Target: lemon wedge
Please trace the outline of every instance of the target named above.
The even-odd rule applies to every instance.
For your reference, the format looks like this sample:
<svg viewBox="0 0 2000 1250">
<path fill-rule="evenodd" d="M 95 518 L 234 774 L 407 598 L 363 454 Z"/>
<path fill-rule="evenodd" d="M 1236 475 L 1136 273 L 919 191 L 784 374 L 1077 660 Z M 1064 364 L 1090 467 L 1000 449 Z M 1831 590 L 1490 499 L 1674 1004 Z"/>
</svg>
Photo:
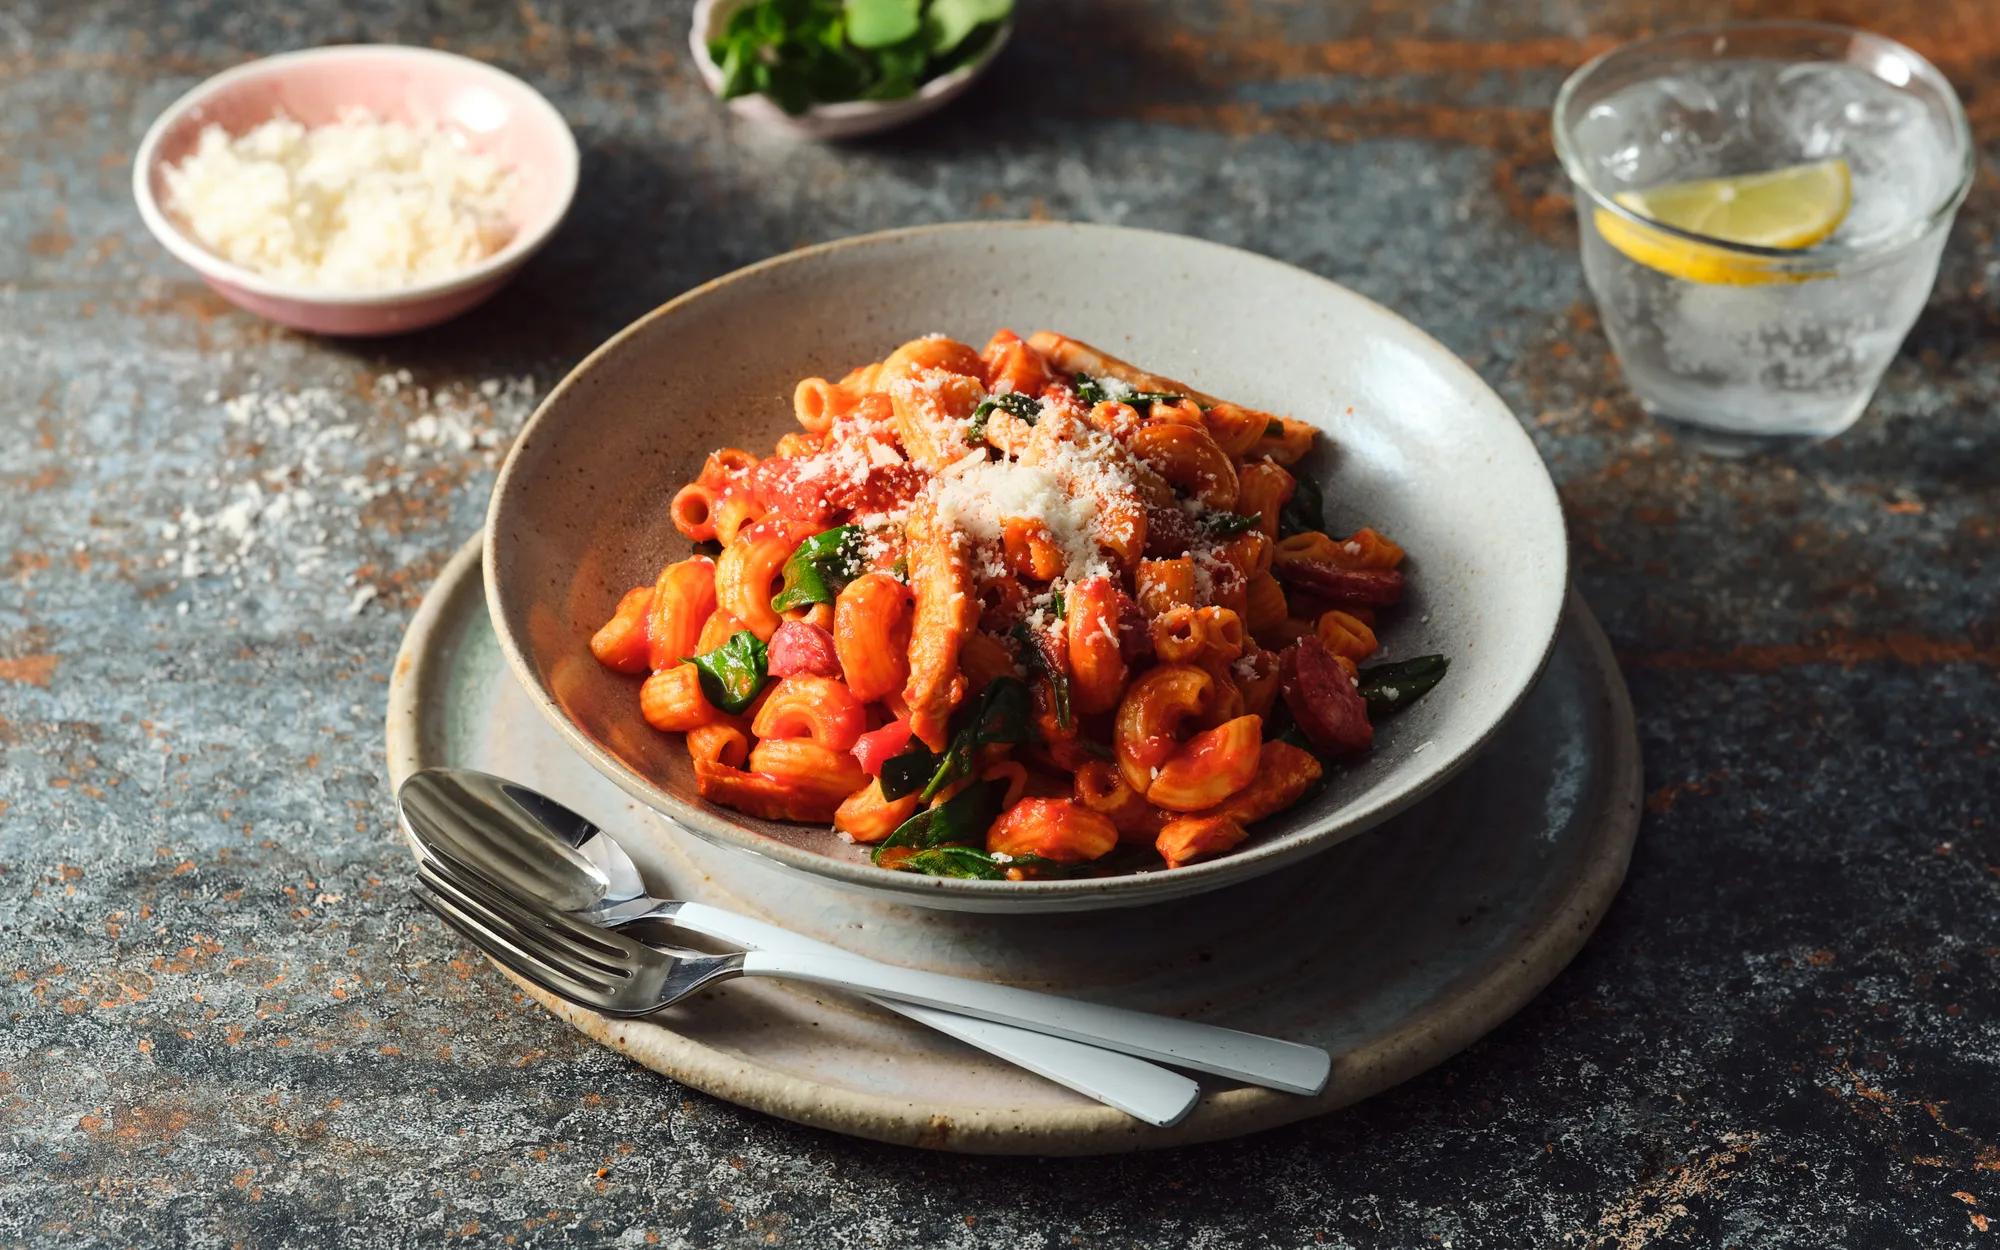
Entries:
<svg viewBox="0 0 2000 1250">
<path fill-rule="evenodd" d="M 1845 219 L 1851 206 L 1851 176 L 1846 160 L 1837 158 L 1759 173 L 1678 183 L 1616 195 L 1617 203 L 1646 218 L 1728 243 L 1792 250 L 1807 248 L 1828 238 Z M 1634 261 L 1674 277 L 1705 284 L 1743 285 L 1806 280 L 1823 274 L 1782 269 L 1768 260 L 1685 239 L 1599 209 L 1593 220 L 1604 241 Z"/>
</svg>

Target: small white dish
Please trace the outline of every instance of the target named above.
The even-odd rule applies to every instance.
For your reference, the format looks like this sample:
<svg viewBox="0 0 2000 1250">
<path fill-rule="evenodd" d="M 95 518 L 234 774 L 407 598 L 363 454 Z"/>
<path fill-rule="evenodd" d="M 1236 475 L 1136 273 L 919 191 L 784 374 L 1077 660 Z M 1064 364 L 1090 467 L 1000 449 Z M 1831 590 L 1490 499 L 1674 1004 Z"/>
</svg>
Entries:
<svg viewBox="0 0 2000 1250">
<path fill-rule="evenodd" d="M 990 64 L 1012 35 L 1012 19 L 1004 23 L 978 58 L 952 71 L 922 83 L 915 94 L 899 100 L 844 102 L 814 105 L 801 115 L 788 114 L 768 97 L 756 93 L 726 101 L 729 108 L 740 116 L 817 141 L 844 140 L 886 131 L 935 112 L 963 94 Z M 697 0 L 692 17 L 689 41 L 695 64 L 709 90 L 719 96 L 723 81 L 722 70 L 709 53 L 709 43 L 733 13 L 750 0 Z"/>
</svg>

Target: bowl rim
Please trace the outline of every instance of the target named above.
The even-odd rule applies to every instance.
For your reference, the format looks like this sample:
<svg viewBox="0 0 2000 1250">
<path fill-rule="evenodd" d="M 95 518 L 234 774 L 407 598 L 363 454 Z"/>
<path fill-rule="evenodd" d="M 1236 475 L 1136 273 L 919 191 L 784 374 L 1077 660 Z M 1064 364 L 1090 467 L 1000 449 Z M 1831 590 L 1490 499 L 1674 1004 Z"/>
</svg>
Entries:
<svg viewBox="0 0 2000 1250">
<path fill-rule="evenodd" d="M 133 158 L 132 186 L 140 215 L 149 231 L 170 253 L 208 279 L 222 282 L 256 295 L 324 307 L 384 307 L 429 300 L 471 289 L 518 266 L 553 234 L 573 204 L 580 177 L 581 154 L 573 132 L 557 108 L 528 82 L 505 70 L 470 57 L 439 49 L 393 44 L 335 44 L 260 57 L 215 74 L 180 95 L 153 120 Z M 464 271 L 412 285 L 372 291 L 329 291 L 272 278 L 225 259 L 183 231 L 152 192 L 151 175 L 167 132 L 189 112 L 244 79 L 313 61 L 372 60 L 380 59 L 442 62 L 469 69 L 519 95 L 528 110 L 560 138 L 561 160 L 551 172 L 559 190 L 551 208 L 516 232 L 504 247 Z"/>
<path fill-rule="evenodd" d="M 727 14 L 753 0 L 697 0 L 690 19 L 689 44 L 696 68 L 711 96 L 733 109 L 749 100 L 765 99 L 780 118 L 792 126 L 814 122 L 839 123 L 875 117 L 939 100 L 955 92 L 985 70 L 1011 38 L 1015 21 L 1011 13 L 1004 21 L 979 56 L 949 72 L 921 82 L 911 95 L 893 100 L 862 100 L 814 103 L 799 115 L 786 113 L 767 97 L 755 96 L 722 102 L 719 93 L 723 73 L 709 52 L 707 35 L 715 28 L 718 11 Z"/>
<path fill-rule="evenodd" d="M 1358 835 L 1405 810 L 1443 785 L 1474 759 L 1518 711 L 1553 654 L 1571 578 L 1567 525 L 1548 467 L 1513 409 L 1461 358 L 1414 323 L 1335 281 L 1275 258 L 1209 240 L 1148 229 L 1094 223 L 1020 220 L 955 222 L 896 228 L 837 239 L 772 256 L 690 288 L 633 321 L 587 355 L 543 398 L 510 447 L 490 494 L 481 550 L 485 597 L 500 652 L 532 702 L 571 747 L 622 790 L 683 830 L 788 869 L 921 904 L 942 897 L 996 909 L 1015 899 L 1026 909 L 1099 898 L 1106 907 L 1183 897 L 1249 879 Z M 508 623 L 507 607 L 517 596 L 499 575 L 501 540 L 524 450 L 538 441 L 558 404 L 606 358 L 643 331 L 729 285 L 841 251 L 893 245 L 911 238 L 997 231 L 1078 232 L 1134 236 L 1231 254 L 1238 262 L 1303 275 L 1390 322 L 1436 358 L 1470 394 L 1482 394 L 1509 416 L 1510 435 L 1537 471 L 1528 478 L 1533 505 L 1554 525 L 1559 576 L 1550 579 L 1535 619 L 1535 659 L 1504 698 L 1504 707 L 1456 757 L 1374 799 L 1358 811 L 1348 803 L 1323 820 L 1271 842 L 1171 870 L 1051 881 L 980 881 L 894 872 L 787 845 L 744 827 L 715 806 L 682 798 L 633 768 L 571 720 L 536 674 L 527 651 Z"/>
</svg>

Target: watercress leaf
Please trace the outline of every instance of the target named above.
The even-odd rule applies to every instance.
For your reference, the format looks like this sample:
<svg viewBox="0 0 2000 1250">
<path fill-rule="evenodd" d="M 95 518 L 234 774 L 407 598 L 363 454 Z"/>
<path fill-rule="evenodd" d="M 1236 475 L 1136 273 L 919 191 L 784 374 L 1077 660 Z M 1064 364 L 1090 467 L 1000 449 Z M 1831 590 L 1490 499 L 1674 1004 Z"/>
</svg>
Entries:
<svg viewBox="0 0 2000 1250">
<path fill-rule="evenodd" d="M 871 49 L 885 47 L 903 41 L 918 33 L 921 27 L 921 0 L 842 0 L 848 39 L 855 47 Z"/>
<path fill-rule="evenodd" d="M 1004 20 L 1012 10 L 1012 0 L 932 0 L 925 17 L 925 35 L 929 50 L 933 55 L 943 56 L 952 52 L 975 30 L 983 25 Z"/>
<path fill-rule="evenodd" d="M 1323 494 L 1320 485 L 1311 477 L 1301 473 L 1296 475 L 1294 493 L 1280 510 L 1278 531 L 1280 538 L 1307 531 L 1324 531 L 1325 527 Z"/>
<path fill-rule="evenodd" d="M 885 762 L 880 775 L 880 786 L 884 798 L 892 801 L 921 789 L 938 766 L 940 756 L 917 743 L 903 753 Z"/>
<path fill-rule="evenodd" d="M 714 650 L 687 660 L 698 669 L 700 688 L 710 703 L 722 711 L 736 713 L 747 708 L 764 686 L 768 675 L 768 648 L 754 633 L 746 630 L 736 633 Z"/>
<path fill-rule="evenodd" d="M 1427 655 L 1403 661 L 1372 666 L 1358 671 L 1358 688 L 1372 718 L 1380 717 L 1409 706 L 1438 685 L 1446 673 L 1450 662 L 1442 655 Z"/>
</svg>

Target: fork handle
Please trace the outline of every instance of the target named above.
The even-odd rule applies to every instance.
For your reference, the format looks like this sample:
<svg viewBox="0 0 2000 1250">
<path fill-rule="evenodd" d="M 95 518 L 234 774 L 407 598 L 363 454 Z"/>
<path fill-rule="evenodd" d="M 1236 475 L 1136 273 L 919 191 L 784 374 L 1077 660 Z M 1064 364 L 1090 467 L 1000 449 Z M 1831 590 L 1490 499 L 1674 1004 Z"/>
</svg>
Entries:
<svg viewBox="0 0 2000 1250">
<path fill-rule="evenodd" d="M 843 955 L 779 949 L 750 951 L 743 958 L 743 975 L 784 977 L 937 1008 L 1289 1092 L 1312 1095 L 1323 1089 L 1331 1069 L 1328 1053 L 1318 1048 L 1172 1017 L 1139 1012 L 1005 986 L 917 971 Z"/>
<path fill-rule="evenodd" d="M 1191 1111 L 1201 1094 L 1198 1085 L 1188 1078 L 1138 1058 L 1054 1036 L 905 1001 L 870 998 L 883 1007 L 1146 1122 L 1166 1128 L 1178 1123 Z M 753 950 L 775 950 L 852 959 L 838 948 L 767 923 L 704 904 L 688 902 L 661 909 L 659 917 L 678 927 L 733 945 Z"/>
</svg>

